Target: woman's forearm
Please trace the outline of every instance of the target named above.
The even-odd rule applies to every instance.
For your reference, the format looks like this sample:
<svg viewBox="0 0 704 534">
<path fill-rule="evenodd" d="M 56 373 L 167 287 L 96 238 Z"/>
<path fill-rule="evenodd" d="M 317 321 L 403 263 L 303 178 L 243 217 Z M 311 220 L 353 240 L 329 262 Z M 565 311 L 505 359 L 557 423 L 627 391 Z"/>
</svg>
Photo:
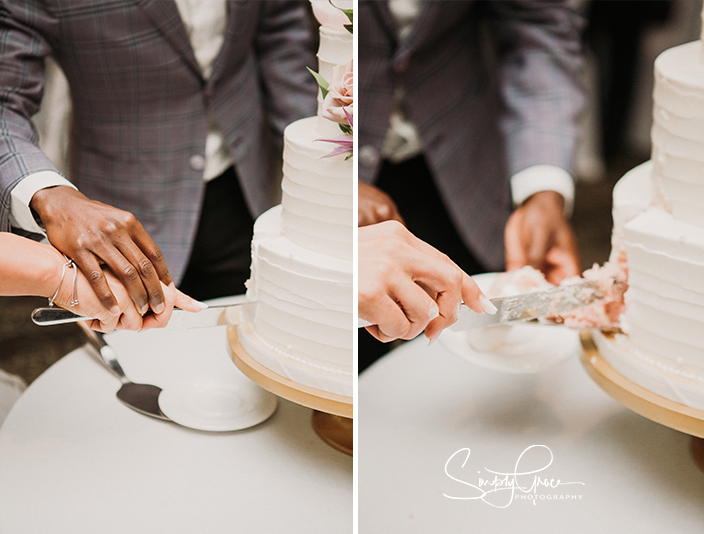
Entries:
<svg viewBox="0 0 704 534">
<path fill-rule="evenodd" d="M 62 267 L 66 260 L 50 245 L 42 244 L 13 234 L 2 232 L 0 236 L 0 295 L 9 296 L 32 295 L 51 297 L 57 289 L 61 276 Z"/>
</svg>

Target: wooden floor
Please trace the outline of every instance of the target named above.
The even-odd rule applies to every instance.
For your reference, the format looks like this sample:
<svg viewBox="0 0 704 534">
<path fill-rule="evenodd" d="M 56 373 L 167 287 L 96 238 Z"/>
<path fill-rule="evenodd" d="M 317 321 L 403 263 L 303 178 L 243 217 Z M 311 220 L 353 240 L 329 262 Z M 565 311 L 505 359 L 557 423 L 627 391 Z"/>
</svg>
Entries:
<svg viewBox="0 0 704 534">
<path fill-rule="evenodd" d="M 37 327 L 28 319 L 34 307 L 46 305 L 46 299 L 31 297 L 0 297 L 0 368 L 19 376 L 29 384 L 54 362 L 83 343 L 82 335 L 76 324 L 51 327 Z M 578 184 L 573 222 L 577 235 L 583 268 L 589 268 L 594 263 L 603 263 L 609 256 L 612 221 L 611 216 L 611 192 L 614 184 L 626 170 L 645 160 L 645 157 L 629 156 L 614 163 L 601 181 L 591 184 Z"/>
</svg>

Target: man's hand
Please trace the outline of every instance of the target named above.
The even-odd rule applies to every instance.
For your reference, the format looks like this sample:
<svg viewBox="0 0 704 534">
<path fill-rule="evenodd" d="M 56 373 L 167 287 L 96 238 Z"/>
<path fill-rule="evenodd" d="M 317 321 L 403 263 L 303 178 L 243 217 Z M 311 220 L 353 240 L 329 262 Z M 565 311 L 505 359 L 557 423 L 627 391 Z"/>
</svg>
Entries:
<svg viewBox="0 0 704 534">
<path fill-rule="evenodd" d="M 358 226 L 361 227 L 378 223 L 390 220 L 395 220 L 403 224 L 405 224 L 399 213 L 396 205 L 389 195 L 377 187 L 358 181 Z"/>
<path fill-rule="evenodd" d="M 459 305 L 463 301 L 477 313 L 496 310 L 481 292 L 474 281 L 445 255 L 414 236 L 402 225 L 395 220 L 358 229 L 359 246 L 358 307 L 359 317 L 373 324 L 366 329 L 378 340 L 386 342 L 396 339 L 412 339 L 423 331 L 432 342 L 447 327 L 457 321 Z"/>
<path fill-rule="evenodd" d="M 120 315 L 121 311 L 107 281 L 101 265 L 106 265 L 127 290 L 137 309 L 143 314 L 150 308 L 158 314 L 165 310 L 165 299 L 160 280 L 167 286 L 173 282 L 160 250 L 141 225 L 131 213 L 91 200 L 70 187 L 60 186 L 41 190 L 34 194 L 30 206 L 40 215 L 51 244 L 75 262 L 88 279 L 94 292 L 104 307 L 115 315 Z"/>
<path fill-rule="evenodd" d="M 529 265 L 541 271 L 549 282 L 557 284 L 565 278 L 581 274 L 575 235 L 571 225 L 564 215 L 564 198 L 554 191 L 544 191 L 532 195 L 519 207 L 511 215 L 506 226 L 505 236 L 506 265 L 508 272 Z"/>
</svg>

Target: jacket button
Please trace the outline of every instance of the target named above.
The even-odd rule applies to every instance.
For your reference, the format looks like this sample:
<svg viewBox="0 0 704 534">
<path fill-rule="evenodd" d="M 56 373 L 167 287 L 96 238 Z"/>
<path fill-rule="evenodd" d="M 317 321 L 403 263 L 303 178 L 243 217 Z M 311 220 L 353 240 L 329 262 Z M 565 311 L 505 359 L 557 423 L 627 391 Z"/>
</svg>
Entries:
<svg viewBox="0 0 704 534">
<path fill-rule="evenodd" d="M 201 155 L 197 154 L 193 155 L 189 158 L 189 165 L 191 169 L 196 171 L 200 171 L 204 170 L 205 166 L 205 158 Z"/>
</svg>

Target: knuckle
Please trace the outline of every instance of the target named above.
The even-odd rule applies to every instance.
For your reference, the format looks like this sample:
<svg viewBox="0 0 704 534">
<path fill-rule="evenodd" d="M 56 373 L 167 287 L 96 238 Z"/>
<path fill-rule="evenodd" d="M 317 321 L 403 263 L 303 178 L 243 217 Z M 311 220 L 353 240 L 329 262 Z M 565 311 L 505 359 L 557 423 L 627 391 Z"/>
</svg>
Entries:
<svg viewBox="0 0 704 534">
<path fill-rule="evenodd" d="M 460 287 L 462 285 L 463 279 L 463 272 L 457 267 L 453 265 L 452 268 L 450 276 L 453 283 L 456 287 Z"/>
<path fill-rule="evenodd" d="M 119 225 L 113 220 L 108 220 L 103 223 L 102 228 L 103 233 L 112 234 L 116 233 L 119 229 Z"/>
<path fill-rule="evenodd" d="M 102 270 L 98 269 L 92 269 L 87 273 L 85 275 L 91 284 L 99 282 L 102 278 L 103 274 Z"/>
<path fill-rule="evenodd" d="M 119 221 L 122 225 L 126 227 L 130 227 L 136 224 L 137 220 L 135 216 L 130 212 L 128 211 L 122 211 L 119 215 Z"/>
<path fill-rule="evenodd" d="M 146 277 L 151 276 L 154 272 L 154 268 L 152 263 L 147 259 L 145 258 L 138 262 L 138 269 L 141 276 Z"/>
<path fill-rule="evenodd" d="M 129 264 L 122 268 L 121 272 L 124 279 L 130 282 L 135 282 L 140 278 L 139 273 L 133 265 Z"/>
<path fill-rule="evenodd" d="M 148 254 L 151 259 L 152 257 L 152 262 L 156 262 L 160 263 L 163 262 L 163 255 L 161 249 L 155 244 L 152 248 L 148 250 Z"/>
</svg>

